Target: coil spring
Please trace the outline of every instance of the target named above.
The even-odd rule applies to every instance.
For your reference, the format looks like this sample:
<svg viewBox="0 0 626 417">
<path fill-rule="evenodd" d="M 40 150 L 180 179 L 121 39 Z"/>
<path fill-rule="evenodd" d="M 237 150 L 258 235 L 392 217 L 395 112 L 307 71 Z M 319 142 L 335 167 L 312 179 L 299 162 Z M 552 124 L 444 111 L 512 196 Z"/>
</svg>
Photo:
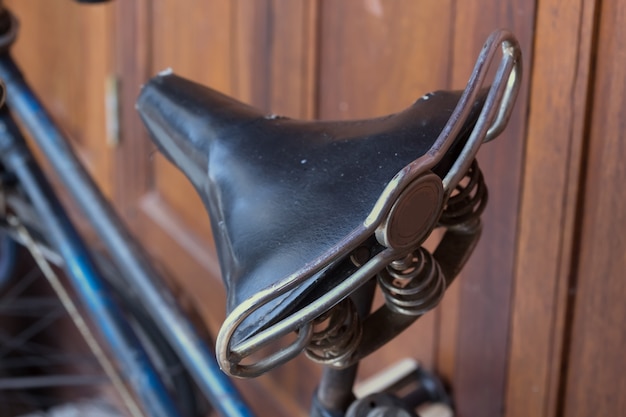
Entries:
<svg viewBox="0 0 626 417">
<path fill-rule="evenodd" d="M 345 299 L 334 307 L 314 320 L 313 325 L 313 335 L 308 345 L 305 350 L 306 355 L 312 360 L 325 365 L 340 366 L 349 359 L 358 347 L 362 334 L 362 325 L 357 311 L 353 303 L 350 299 Z"/>
<path fill-rule="evenodd" d="M 421 247 L 402 260 L 395 261 L 378 275 L 379 283 L 384 295 L 387 306 L 394 311 L 408 316 L 419 316 L 434 308 L 440 302 L 446 289 L 445 277 L 438 263 L 426 249 Z"/>
<path fill-rule="evenodd" d="M 439 224 L 445 227 L 449 227 L 469 222 L 479 217 L 482 213 L 486 205 L 488 198 L 488 191 L 481 171 L 476 160 L 474 159 L 464 178 L 459 183 L 448 200 L 447 204 L 439 220 Z"/>
</svg>

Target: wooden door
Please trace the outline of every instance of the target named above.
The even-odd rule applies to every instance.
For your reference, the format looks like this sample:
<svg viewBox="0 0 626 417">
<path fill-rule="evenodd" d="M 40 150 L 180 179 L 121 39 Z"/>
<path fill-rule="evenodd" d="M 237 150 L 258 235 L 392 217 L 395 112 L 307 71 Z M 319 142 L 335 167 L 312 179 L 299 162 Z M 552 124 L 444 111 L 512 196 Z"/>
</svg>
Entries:
<svg viewBox="0 0 626 417">
<path fill-rule="evenodd" d="M 463 88 L 484 39 L 494 28 L 507 27 L 519 36 L 524 56 L 524 81 L 511 123 L 503 136 L 480 151 L 479 160 L 490 189 L 490 203 L 485 214 L 485 231 L 475 254 L 436 312 L 426 315 L 398 339 L 364 362 L 359 376 L 366 377 L 401 358 L 411 356 L 438 372 L 451 385 L 460 416 L 537 416 L 620 415 L 624 402 L 626 366 L 623 357 L 626 285 L 621 272 L 624 268 L 624 197 L 619 188 L 626 175 L 621 164 L 626 152 L 621 140 L 626 50 L 623 33 L 625 10 L 618 0 L 545 0 L 529 1 L 463 0 L 213 0 L 139 0 L 87 7 L 60 0 L 6 1 L 22 18 L 22 34 L 15 53 L 26 72 L 73 140 L 86 164 L 144 243 L 187 298 L 198 306 L 208 327 L 215 333 L 224 317 L 225 304 L 207 216 L 191 185 L 154 150 L 133 108 L 141 84 L 164 67 L 271 112 L 297 118 L 344 119 L 377 116 L 400 110 L 431 89 Z M 240 383 L 262 415 L 305 415 L 319 368 L 302 357 L 258 380 Z M 121 135 L 112 141 L 106 129 L 106 101 L 111 79 L 118 79 Z"/>
<path fill-rule="evenodd" d="M 626 306 L 624 302 L 626 298 L 626 236 L 626 197 L 622 190 L 626 177 L 625 112 L 626 106 L 626 6 L 623 2 L 612 0 L 596 4 L 597 34 L 595 40 L 596 61 L 592 63 L 595 77 L 591 82 L 588 99 L 587 142 L 582 150 L 584 157 L 583 162 L 577 236 L 572 266 L 576 274 L 570 281 L 570 301 L 567 311 L 571 318 L 565 329 L 564 339 L 565 350 L 562 365 L 563 375 L 559 411 L 568 416 L 623 414 L 626 407 L 626 362 L 624 353 L 626 344 Z"/>
</svg>

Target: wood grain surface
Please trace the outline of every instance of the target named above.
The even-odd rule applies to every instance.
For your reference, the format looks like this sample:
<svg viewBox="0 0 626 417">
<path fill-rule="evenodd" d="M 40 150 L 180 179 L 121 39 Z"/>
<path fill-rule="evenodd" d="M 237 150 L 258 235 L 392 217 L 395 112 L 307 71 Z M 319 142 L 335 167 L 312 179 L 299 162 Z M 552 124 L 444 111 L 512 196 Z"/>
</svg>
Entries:
<svg viewBox="0 0 626 417">
<path fill-rule="evenodd" d="M 527 107 L 529 92 L 528 76 L 525 74 L 513 114 L 506 130 L 497 140 L 482 147 L 478 159 L 489 189 L 489 203 L 483 216 L 484 228 L 480 243 L 457 282 L 456 307 L 447 312 L 448 305 L 442 305 L 442 328 L 457 328 L 457 332 L 440 343 L 441 349 L 450 349 L 444 356 L 454 362 L 443 364 L 442 369 L 454 388 L 454 395 L 461 417 L 486 416 L 499 416 L 503 414 L 507 368 L 510 312 L 518 230 L 518 210 L 521 198 L 520 191 L 526 133 Z M 533 34 L 535 11 L 534 3 L 521 0 L 504 2 L 496 1 L 473 0 L 455 3 L 452 85 L 458 89 L 466 83 L 477 53 L 488 35 L 496 28 L 506 28 L 514 33 L 520 42 L 526 72 L 533 64 Z"/>
<path fill-rule="evenodd" d="M 568 339 L 564 386 L 561 411 L 565 416 L 578 417 L 596 415 L 623 415 L 626 408 L 626 327 L 624 323 L 626 316 L 626 281 L 624 273 L 626 266 L 626 197 L 622 190 L 626 175 L 626 144 L 625 140 L 626 122 L 624 111 L 626 104 L 626 6 L 623 2 L 611 0 L 599 3 L 599 29 L 593 99 L 589 107 L 591 114 L 588 149 L 585 161 L 586 176 L 582 198 L 581 229 L 578 239 L 576 264 L 577 272 L 570 289 L 574 296 L 571 312 L 571 334 Z"/>
<path fill-rule="evenodd" d="M 538 4 L 533 65 L 529 70 L 532 83 L 521 202 L 519 212 L 519 234 L 515 267 L 515 278 L 512 301 L 513 309 L 511 324 L 506 404 L 506 416 L 554 416 L 557 410 L 561 378 L 563 345 L 569 296 L 568 291 L 576 257 L 574 240 L 578 234 L 579 198 L 586 130 L 588 98 L 591 90 L 590 79 L 592 63 L 593 33 L 595 21 L 595 3 L 590 1 L 568 2 L 557 0 L 542 0 Z"/>
<path fill-rule="evenodd" d="M 60 7 L 57 1 L 36 0 L 27 2 L 14 0 L 5 2 L 7 6 L 21 22 L 18 39 L 13 49 L 13 54 L 29 82 L 37 92 L 54 118 L 68 135 L 80 157 L 105 193 L 110 196 L 113 191 L 114 150 L 107 145 L 107 132 L 105 108 L 106 82 L 114 64 L 114 46 L 110 35 L 113 21 L 113 11 L 110 5 L 100 5 L 86 9 L 73 2 L 68 2 Z"/>
</svg>

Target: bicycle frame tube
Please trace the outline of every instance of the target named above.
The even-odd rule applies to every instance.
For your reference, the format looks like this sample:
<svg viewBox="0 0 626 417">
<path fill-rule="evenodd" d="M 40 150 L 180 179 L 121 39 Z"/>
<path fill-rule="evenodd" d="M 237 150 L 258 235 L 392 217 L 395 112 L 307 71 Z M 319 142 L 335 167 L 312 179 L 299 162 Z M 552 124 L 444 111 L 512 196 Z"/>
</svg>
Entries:
<svg viewBox="0 0 626 417">
<path fill-rule="evenodd" d="M 67 273 L 93 319 L 98 325 L 109 346 L 123 367 L 126 375 L 146 410 L 153 416 L 180 416 L 159 376 L 139 342 L 123 317 L 98 272 L 82 239 L 74 227 L 28 148 L 22 136 L 6 108 L 1 108 L 0 113 L 0 154 L 3 163 L 17 178 L 32 202 L 39 216 L 46 221 L 49 237 L 64 259 Z"/>
<path fill-rule="evenodd" d="M 102 240 L 128 282 L 134 289 L 147 309 L 202 391 L 221 415 L 229 417 L 251 417 L 252 413 L 229 378 L 220 370 L 212 350 L 200 338 L 137 243 L 96 185 L 73 151 L 69 143 L 26 82 L 10 55 L 6 53 L 0 56 L 0 77 L 6 84 L 7 102 L 11 110 L 17 114 L 46 157 L 73 198 Z"/>
</svg>

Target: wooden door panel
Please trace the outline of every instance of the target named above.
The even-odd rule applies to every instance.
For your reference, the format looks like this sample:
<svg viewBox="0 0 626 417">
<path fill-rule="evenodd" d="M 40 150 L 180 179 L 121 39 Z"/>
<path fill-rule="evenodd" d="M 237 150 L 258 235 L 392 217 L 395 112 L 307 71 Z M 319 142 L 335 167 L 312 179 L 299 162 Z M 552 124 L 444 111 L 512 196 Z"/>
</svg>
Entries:
<svg viewBox="0 0 626 417">
<path fill-rule="evenodd" d="M 590 110 L 586 171 L 581 211 L 583 215 L 576 255 L 577 277 L 569 283 L 573 302 L 570 311 L 572 315 L 564 373 L 564 397 L 561 402 L 563 415 L 578 417 L 593 415 L 621 415 L 626 407 L 626 362 L 625 358 L 626 330 L 624 323 L 626 316 L 626 281 L 624 272 L 626 268 L 626 195 L 622 192 L 626 178 L 626 153 L 624 108 L 626 110 L 626 71 L 624 65 L 626 61 L 626 5 L 622 1 L 604 1 L 599 7 L 599 28 L 597 48 L 596 76 Z"/>
<path fill-rule="evenodd" d="M 210 85 L 227 93 L 231 91 L 232 69 L 233 30 L 235 23 L 233 19 L 234 2 L 226 0 L 220 0 L 208 2 L 199 0 L 178 1 L 174 0 L 158 0 L 151 3 L 151 19 L 150 28 L 151 32 L 152 66 L 154 70 L 159 71 L 166 68 L 171 68 L 178 74 L 204 84 Z"/>
<path fill-rule="evenodd" d="M 236 5 L 236 16 L 237 26 L 235 32 L 236 43 L 235 50 L 237 66 L 233 69 L 236 78 L 233 87 L 233 95 L 239 99 L 266 111 L 288 117 L 308 119 L 315 117 L 317 71 L 318 2 L 314 0 L 237 0 Z"/>
<path fill-rule="evenodd" d="M 111 6 L 84 7 L 73 2 L 39 0 L 26 2 L 13 0 L 6 2 L 6 6 L 21 20 L 18 39 L 13 49 L 13 54 L 28 80 L 61 127 L 69 136 L 82 161 L 108 196 L 112 195 L 114 145 L 107 133 L 106 106 L 107 83 L 113 72 L 113 42 L 110 36 L 113 19 L 113 11 Z"/>
<path fill-rule="evenodd" d="M 151 32 L 152 48 L 150 72 L 154 74 L 167 68 L 173 69 L 175 73 L 228 94 L 232 91 L 232 59 L 233 41 L 231 35 L 233 31 L 233 3 L 229 1 L 184 1 L 154 1 L 151 8 Z M 189 231 L 199 238 L 211 242 L 209 221 L 202 204 L 188 180 L 170 163 L 161 154 L 156 153 L 151 164 L 153 184 L 151 192 L 157 193 L 160 198 L 150 200 L 156 204 L 168 204 L 171 213 L 179 218 Z"/>
<path fill-rule="evenodd" d="M 380 116 L 404 109 L 425 93 L 447 87 L 449 83 L 450 65 L 449 54 L 452 32 L 451 1 L 421 1 L 418 8 L 413 1 L 390 1 L 369 0 L 361 2 L 321 2 L 319 101 L 320 119 L 342 119 Z"/>
<path fill-rule="evenodd" d="M 446 349 L 446 362 L 440 362 L 440 369 L 455 389 L 455 397 L 461 416 L 500 416 L 505 406 L 504 399 L 507 371 L 509 327 L 518 228 L 518 208 L 521 197 L 521 176 L 524 159 L 525 131 L 528 95 L 528 78 L 525 72 L 513 114 L 506 130 L 499 138 L 481 148 L 478 159 L 489 189 L 489 203 L 483 215 L 484 227 L 481 242 L 459 278 L 456 287 L 451 288 L 450 298 L 442 303 L 442 332 L 446 328 L 446 340 L 440 342 L 441 349 Z M 475 60 L 475 55 L 491 32 L 498 28 L 509 28 L 519 40 L 523 54 L 525 71 L 532 66 L 535 4 L 524 0 L 502 1 L 469 0 L 456 2 L 455 6 L 452 86 L 461 86 L 466 83 Z"/>
<path fill-rule="evenodd" d="M 561 390 L 562 358 L 567 317 L 570 281 L 574 275 L 575 243 L 574 237 L 578 232 L 578 205 L 586 129 L 587 98 L 591 87 L 589 82 L 592 65 L 594 19 L 596 3 L 588 1 L 568 2 L 568 7 L 561 7 L 561 0 L 538 1 L 535 35 L 536 39 L 532 67 L 526 67 L 532 82 L 523 182 L 523 196 L 519 210 L 519 235 L 512 305 L 513 310 L 510 326 L 510 344 L 505 415 L 512 417 L 532 416 L 543 417 L 558 415 Z"/>
</svg>

